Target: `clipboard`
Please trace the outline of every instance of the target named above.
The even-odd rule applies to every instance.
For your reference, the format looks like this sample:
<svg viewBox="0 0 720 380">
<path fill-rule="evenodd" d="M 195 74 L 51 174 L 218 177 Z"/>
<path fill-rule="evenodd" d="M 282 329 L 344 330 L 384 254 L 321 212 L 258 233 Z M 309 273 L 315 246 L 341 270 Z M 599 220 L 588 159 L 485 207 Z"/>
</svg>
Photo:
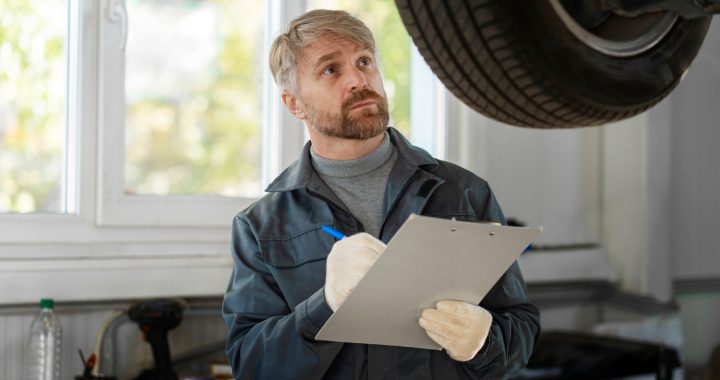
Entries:
<svg viewBox="0 0 720 380">
<path fill-rule="evenodd" d="M 421 310 L 433 307 L 438 300 L 450 299 L 478 304 L 492 287 L 537 235 L 542 231 L 542 227 L 511 227 L 488 223 L 468 222 L 414 215 L 409 217 L 389 243 L 386 249 L 341 306 L 326 322 L 316 336 L 315 340 L 396 346 L 440 350 L 440 346 L 429 338 L 418 323 Z"/>
</svg>

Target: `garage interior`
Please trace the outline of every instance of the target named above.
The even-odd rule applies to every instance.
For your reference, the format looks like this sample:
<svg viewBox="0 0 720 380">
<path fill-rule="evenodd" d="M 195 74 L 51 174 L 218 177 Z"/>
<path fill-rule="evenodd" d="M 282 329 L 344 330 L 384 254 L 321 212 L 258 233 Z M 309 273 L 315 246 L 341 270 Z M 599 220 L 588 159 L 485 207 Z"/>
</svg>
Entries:
<svg viewBox="0 0 720 380">
<path fill-rule="evenodd" d="M 442 113 L 410 119 L 412 131 L 419 130 L 413 142 L 446 159 L 470 170 L 489 181 L 507 217 L 524 226 L 544 226 L 544 232 L 519 259 L 531 301 L 541 309 L 543 333 L 563 332 L 597 335 L 660 345 L 677 353 L 679 362 L 667 379 L 720 379 L 720 253 L 717 238 L 720 227 L 720 149 L 720 106 L 720 23 L 713 22 L 697 57 L 677 88 L 656 106 L 631 118 L 600 126 L 564 129 L 535 129 L 510 126 L 484 116 L 464 104 L 435 81 L 432 88 L 412 90 L 416 94 L 439 94 L 445 102 Z M 77 351 L 97 352 L 104 372 L 120 379 L 130 379 L 153 364 L 153 354 L 136 323 L 127 316 L 127 310 L 139 302 L 156 299 L 174 300 L 183 306 L 182 322 L 168 334 L 173 368 L 185 378 L 207 378 L 212 365 L 223 366 L 226 328 L 219 312 L 232 265 L 228 250 L 230 218 L 225 226 L 195 227 L 163 227 L 163 222 L 150 220 L 128 228 L 136 212 L 110 199 L 104 212 L 117 206 L 116 221 L 102 219 L 99 213 L 85 214 L 57 228 L 52 215 L 39 221 L 29 215 L 0 212 L 0 341 L 0 379 L 21 379 L 28 349 L 28 332 L 40 298 L 53 298 L 63 329 L 63 378 L 73 378 L 83 372 Z M 279 169 L 293 161 L 304 140 L 299 124 L 280 112 L 288 126 L 284 139 L 285 149 L 275 164 Z M 89 166 L 94 178 L 82 184 L 84 197 L 78 203 L 95 207 L 106 194 L 98 184 L 109 162 L 98 160 Z M 243 208 L 230 201 L 215 208 L 230 216 Z M 436 95 L 413 97 L 410 107 L 421 108 Z M 90 139 L 112 138 L 111 132 L 94 130 Z M 522 378 L 541 378 L 538 372 L 527 371 Z M 195 233 L 198 228 L 201 235 L 173 240 L 179 235 Z M 660 378 L 654 372 L 631 378 Z M 107 33 L 120 33 L 120 27 L 113 23 Z M 110 11 L 117 1 L 102 1 Z M 129 239 L 115 229 L 138 236 Z M 89 118 L 113 117 L 94 114 Z"/>
</svg>

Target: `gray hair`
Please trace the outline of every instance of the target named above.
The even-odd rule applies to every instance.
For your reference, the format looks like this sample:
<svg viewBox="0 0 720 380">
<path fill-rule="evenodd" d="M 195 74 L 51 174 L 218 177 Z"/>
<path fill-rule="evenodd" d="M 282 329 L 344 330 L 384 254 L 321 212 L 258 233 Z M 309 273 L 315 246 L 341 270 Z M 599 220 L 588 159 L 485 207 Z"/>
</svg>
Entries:
<svg viewBox="0 0 720 380">
<path fill-rule="evenodd" d="M 363 22 L 344 11 L 319 9 L 310 11 L 291 21 L 288 25 L 287 31 L 276 38 L 272 44 L 269 56 L 269 63 L 274 80 L 281 89 L 296 90 L 296 80 L 295 73 L 302 49 L 319 38 L 330 35 L 341 37 L 357 44 L 369 50 L 375 55 L 375 42 L 371 31 Z"/>
</svg>

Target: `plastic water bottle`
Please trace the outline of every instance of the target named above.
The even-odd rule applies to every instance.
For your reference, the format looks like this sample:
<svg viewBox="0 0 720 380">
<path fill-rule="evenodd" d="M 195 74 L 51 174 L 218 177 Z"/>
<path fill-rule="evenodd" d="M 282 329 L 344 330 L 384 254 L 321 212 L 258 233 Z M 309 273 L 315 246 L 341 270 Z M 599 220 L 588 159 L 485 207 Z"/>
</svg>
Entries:
<svg viewBox="0 0 720 380">
<path fill-rule="evenodd" d="M 58 319 L 53 311 L 54 303 L 53 299 L 42 299 L 40 302 L 40 311 L 31 324 L 30 335 L 29 370 L 29 380 L 61 380 L 61 362 L 62 330 Z"/>
</svg>

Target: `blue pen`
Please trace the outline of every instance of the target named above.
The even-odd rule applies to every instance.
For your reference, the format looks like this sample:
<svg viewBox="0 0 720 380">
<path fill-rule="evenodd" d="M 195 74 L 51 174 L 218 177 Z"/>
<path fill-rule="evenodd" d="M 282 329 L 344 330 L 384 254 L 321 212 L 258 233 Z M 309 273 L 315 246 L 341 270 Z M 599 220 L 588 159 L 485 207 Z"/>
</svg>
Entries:
<svg viewBox="0 0 720 380">
<path fill-rule="evenodd" d="M 322 230 L 339 240 L 341 240 L 345 238 L 347 236 L 342 233 L 328 226 L 321 226 Z"/>
</svg>

